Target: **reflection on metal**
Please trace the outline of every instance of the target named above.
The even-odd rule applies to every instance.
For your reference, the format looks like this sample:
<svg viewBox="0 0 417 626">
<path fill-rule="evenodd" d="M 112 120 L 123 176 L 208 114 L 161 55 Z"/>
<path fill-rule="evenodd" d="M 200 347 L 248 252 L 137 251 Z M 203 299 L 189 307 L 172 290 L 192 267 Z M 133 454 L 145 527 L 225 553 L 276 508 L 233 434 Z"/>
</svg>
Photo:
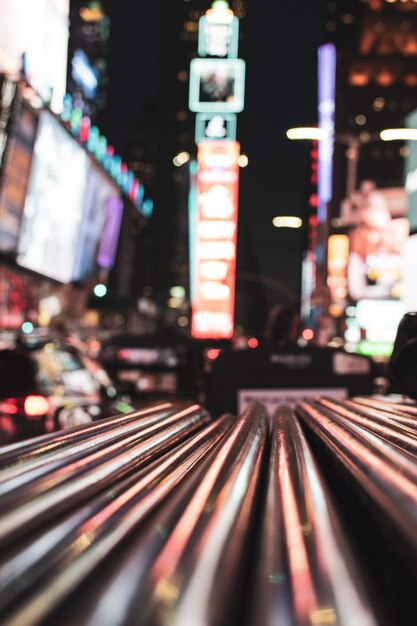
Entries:
<svg viewBox="0 0 417 626">
<path fill-rule="evenodd" d="M 386 426 L 381 425 L 368 410 L 365 416 L 361 415 L 361 405 L 358 406 L 358 412 L 352 410 L 349 402 L 345 401 L 337 402 L 320 399 L 316 402 L 305 402 L 300 404 L 298 411 L 303 421 L 316 436 L 323 440 L 337 460 L 344 466 L 358 486 L 375 504 L 383 515 L 387 517 L 402 535 L 407 547 L 405 555 L 409 558 L 417 552 L 417 533 L 415 513 L 417 509 L 417 465 L 416 461 L 415 434 L 402 425 L 397 427 L 390 426 L 390 420 L 385 417 Z"/>
<path fill-rule="evenodd" d="M 261 544 L 259 551 L 258 569 L 252 596 L 251 624 L 346 624 L 376 624 L 365 599 L 364 584 L 351 557 L 350 548 L 342 532 L 329 494 L 293 410 L 287 405 L 283 405 L 275 413 L 272 420 L 271 447 L 267 477 L 267 493 L 260 534 Z M 320 568 L 315 568 L 314 563 L 320 563 Z"/>
<path fill-rule="evenodd" d="M 0 448 L 0 506 L 3 514 L 0 520 L 0 623 L 15 626 L 60 623 L 64 613 L 68 624 L 120 626 L 136 623 L 151 626 L 204 624 L 208 626 L 289 624 L 372 626 L 377 624 L 355 553 L 342 528 L 325 479 L 320 472 L 316 447 L 309 448 L 312 434 L 355 483 L 401 535 L 401 542 L 389 545 L 414 563 L 417 542 L 415 515 L 417 509 L 416 406 L 369 397 L 340 400 L 323 397 L 296 406 L 282 405 L 269 417 L 261 404 L 253 404 L 237 418 L 227 413 L 213 422 L 203 408 L 195 404 L 181 409 L 169 403 Z"/>
</svg>

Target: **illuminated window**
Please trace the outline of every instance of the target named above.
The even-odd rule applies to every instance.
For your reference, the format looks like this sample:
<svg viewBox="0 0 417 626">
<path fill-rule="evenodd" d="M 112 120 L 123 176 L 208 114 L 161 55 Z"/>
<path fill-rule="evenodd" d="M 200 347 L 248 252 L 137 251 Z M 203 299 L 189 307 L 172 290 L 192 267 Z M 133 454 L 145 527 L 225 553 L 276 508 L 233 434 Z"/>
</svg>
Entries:
<svg viewBox="0 0 417 626">
<path fill-rule="evenodd" d="M 197 22 L 189 21 L 184 24 L 184 28 L 187 32 L 192 33 L 196 32 L 198 29 L 198 24 Z"/>
<path fill-rule="evenodd" d="M 387 68 L 381 68 L 381 70 L 380 71 L 376 73 L 375 78 L 376 82 L 380 85 L 384 87 L 387 87 L 391 85 L 395 82 L 396 78 L 394 73 Z"/>
<path fill-rule="evenodd" d="M 349 80 L 350 84 L 354 86 L 364 86 L 368 84 L 370 79 L 369 70 L 365 67 L 357 66 L 352 69 L 350 73 Z"/>
<path fill-rule="evenodd" d="M 403 77 L 403 81 L 407 86 L 412 87 L 416 87 L 417 85 L 417 75 L 415 74 L 407 74 Z"/>
<path fill-rule="evenodd" d="M 384 32 L 385 28 L 385 24 L 382 22 L 375 22 L 374 27 L 375 32 L 379 33 Z"/>
<path fill-rule="evenodd" d="M 374 110 L 377 111 L 381 111 L 384 109 L 385 105 L 385 99 L 381 97 L 377 97 L 379 98 L 375 98 L 373 105 Z"/>
<path fill-rule="evenodd" d="M 363 130 L 365 131 L 361 131 L 359 135 L 359 138 L 362 143 L 366 143 L 370 141 L 371 136 L 369 131 Z"/>
</svg>

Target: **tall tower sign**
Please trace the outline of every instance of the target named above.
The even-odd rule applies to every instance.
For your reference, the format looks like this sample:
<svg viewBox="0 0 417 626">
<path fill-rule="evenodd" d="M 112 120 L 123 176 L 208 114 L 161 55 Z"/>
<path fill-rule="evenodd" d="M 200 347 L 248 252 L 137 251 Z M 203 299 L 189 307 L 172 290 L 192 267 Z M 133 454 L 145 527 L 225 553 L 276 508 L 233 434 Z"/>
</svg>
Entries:
<svg viewBox="0 0 417 626">
<path fill-rule="evenodd" d="M 199 42 L 198 51 L 201 58 L 192 59 L 190 71 L 189 109 L 196 113 L 196 142 L 198 146 L 196 188 L 193 192 L 194 202 L 189 204 L 193 217 L 193 226 L 190 230 L 190 249 L 194 250 L 190 271 L 192 314 L 191 334 L 197 338 L 229 338 L 233 337 L 238 197 L 240 144 L 236 141 L 236 114 L 244 109 L 244 94 L 245 62 L 237 57 L 239 22 L 224 0 L 216 0 L 199 23 Z"/>
</svg>

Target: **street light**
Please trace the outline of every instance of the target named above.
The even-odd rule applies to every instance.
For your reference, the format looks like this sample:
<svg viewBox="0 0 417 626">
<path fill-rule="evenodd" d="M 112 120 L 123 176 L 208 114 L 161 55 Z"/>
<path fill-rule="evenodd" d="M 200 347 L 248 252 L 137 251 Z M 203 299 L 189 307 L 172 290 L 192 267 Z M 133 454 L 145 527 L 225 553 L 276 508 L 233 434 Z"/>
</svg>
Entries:
<svg viewBox="0 0 417 626">
<path fill-rule="evenodd" d="M 371 132 L 364 130 L 356 134 L 345 132 L 337 132 L 333 133 L 333 137 L 334 142 L 347 146 L 348 149 L 346 154 L 348 162 L 346 178 L 346 184 L 345 197 L 349 198 L 356 188 L 357 178 L 357 172 L 361 146 L 376 141 L 394 141 L 398 140 L 402 141 L 417 140 L 417 129 L 409 128 L 392 128 L 379 131 Z M 328 139 L 332 136 L 330 132 L 326 129 L 317 127 L 297 127 L 286 130 L 286 136 L 292 140 L 316 140 L 320 141 Z"/>
</svg>

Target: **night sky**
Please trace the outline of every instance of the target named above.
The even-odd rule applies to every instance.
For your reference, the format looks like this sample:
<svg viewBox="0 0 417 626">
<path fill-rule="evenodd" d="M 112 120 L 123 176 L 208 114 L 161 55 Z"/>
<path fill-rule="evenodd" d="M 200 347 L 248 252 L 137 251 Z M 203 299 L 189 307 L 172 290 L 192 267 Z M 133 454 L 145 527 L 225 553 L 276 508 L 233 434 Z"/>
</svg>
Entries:
<svg viewBox="0 0 417 626">
<path fill-rule="evenodd" d="M 246 40 L 239 50 L 239 56 L 246 61 L 245 111 L 238 116 L 238 134 L 242 151 L 249 156 L 249 166 L 241 170 L 239 234 L 251 245 L 254 261 L 252 268 L 259 272 L 261 283 L 270 285 L 264 291 L 269 306 L 276 302 L 298 302 L 301 271 L 301 253 L 306 232 L 272 228 L 272 218 L 279 214 L 306 216 L 309 173 L 309 145 L 303 142 L 290 142 L 285 136 L 286 129 L 292 126 L 311 125 L 317 122 L 317 48 L 324 40 L 324 0 L 289 0 L 277 2 L 263 0 L 248 0 L 245 24 Z M 146 102 L 158 97 L 158 77 L 169 52 L 165 48 L 161 33 L 161 20 L 166 0 L 119 0 L 111 5 L 112 29 L 112 104 L 108 121 L 108 133 L 118 151 L 123 154 L 128 147 L 131 133 L 143 113 Z M 237 286 L 244 289 L 251 287 L 249 282 Z"/>
</svg>

